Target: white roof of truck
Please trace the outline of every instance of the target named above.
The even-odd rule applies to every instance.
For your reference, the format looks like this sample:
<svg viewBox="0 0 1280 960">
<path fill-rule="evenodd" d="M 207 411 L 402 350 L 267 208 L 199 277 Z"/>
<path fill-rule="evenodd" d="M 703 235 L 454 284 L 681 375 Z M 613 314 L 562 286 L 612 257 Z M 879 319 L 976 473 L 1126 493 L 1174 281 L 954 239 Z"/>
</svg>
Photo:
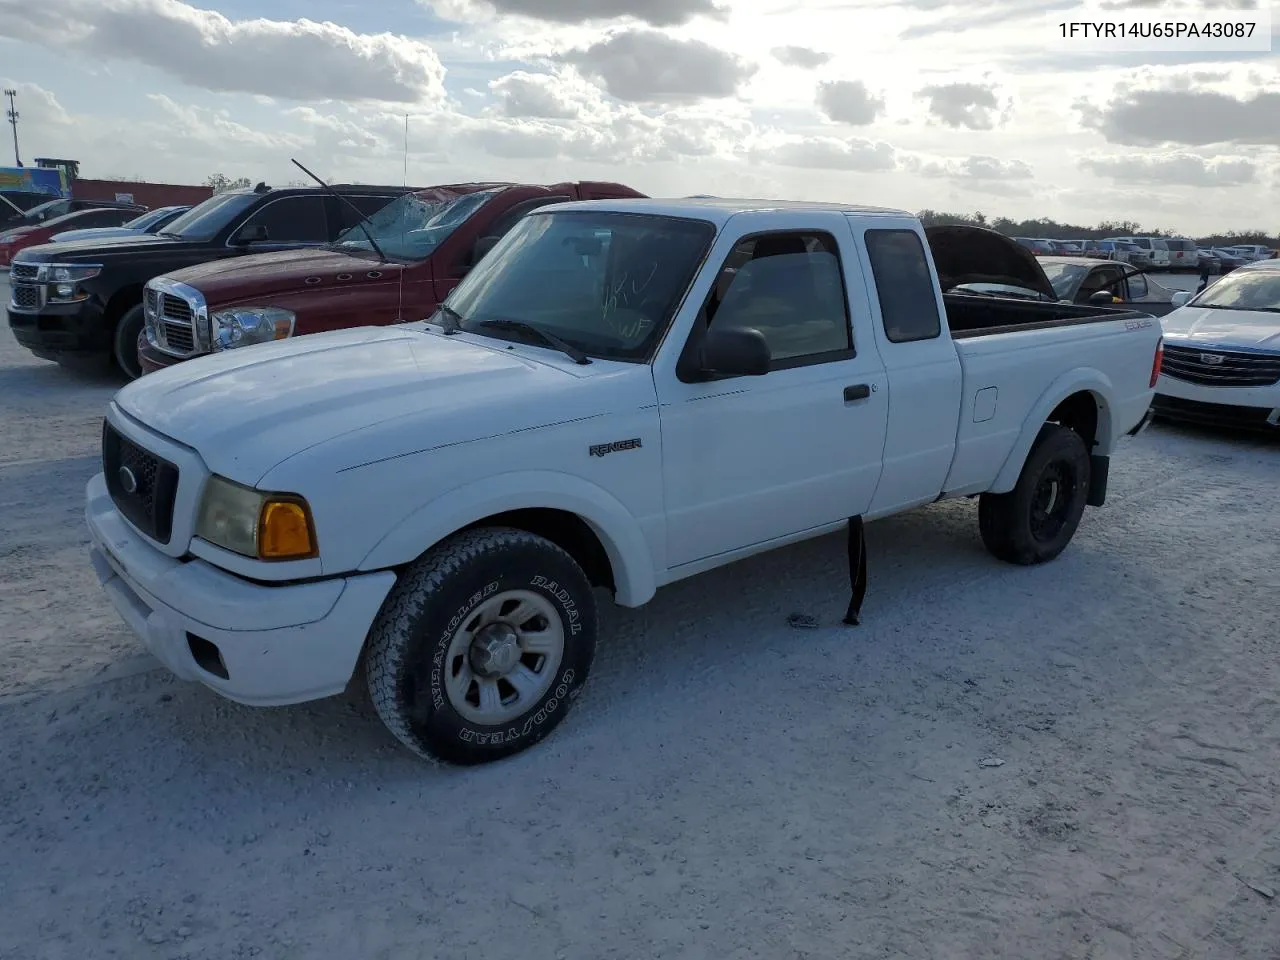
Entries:
<svg viewBox="0 0 1280 960">
<path fill-rule="evenodd" d="M 796 213 L 820 212 L 867 216 L 913 218 L 914 215 L 902 210 L 849 204 L 802 201 L 734 199 L 723 198 L 643 199 L 628 198 L 587 201 L 573 201 L 554 205 L 555 210 L 598 209 L 676 217 L 694 217 L 722 224 L 735 214 L 780 211 Z"/>
</svg>

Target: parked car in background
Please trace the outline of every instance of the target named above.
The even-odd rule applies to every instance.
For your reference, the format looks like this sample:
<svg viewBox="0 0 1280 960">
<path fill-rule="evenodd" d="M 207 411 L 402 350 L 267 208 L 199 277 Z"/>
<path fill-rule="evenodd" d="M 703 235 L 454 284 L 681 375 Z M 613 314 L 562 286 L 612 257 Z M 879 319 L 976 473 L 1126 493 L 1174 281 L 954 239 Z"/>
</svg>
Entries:
<svg viewBox="0 0 1280 960">
<path fill-rule="evenodd" d="M 1198 294 L 1175 294 L 1176 309 L 1162 319 L 1165 339 L 1164 363 L 1153 403 L 1154 412 L 1165 418 L 1258 430 L 1280 435 L 1280 261 L 1262 261 L 1236 269 Z"/>
<path fill-rule="evenodd" d="M 964 284 L 959 292 L 976 293 L 1022 299 L 1101 306 L 1131 304 L 1156 317 L 1172 309 L 1172 291 L 1156 283 L 1131 265 L 1103 259 L 1051 256 L 1037 259 L 1052 289 L 1052 293 L 1004 282 L 975 281 Z"/>
<path fill-rule="evenodd" d="M 1245 261 L 1254 262 L 1271 258 L 1274 251 L 1265 245 L 1251 244 L 1239 244 L 1226 248 L 1237 254 Z"/>
<path fill-rule="evenodd" d="M 1057 254 L 1061 256 L 1083 256 L 1083 247 L 1080 241 L 1060 240 L 1049 241 L 1055 245 Z"/>
<path fill-rule="evenodd" d="M 136 346 L 144 325 L 143 289 L 148 280 L 166 272 L 209 261 L 243 257 L 247 254 L 320 246 L 335 239 L 358 218 L 337 198 L 317 188 L 271 188 L 261 183 L 254 189 L 220 192 L 184 213 L 156 234 L 102 240 L 52 244 L 22 251 L 14 262 L 10 277 L 9 323 L 16 340 L 38 357 L 66 364 L 112 360 L 128 377 L 140 376 Z M 368 215 L 405 193 L 403 186 L 340 185 L 334 188 Z"/>
<path fill-rule="evenodd" d="M 1147 266 L 1150 258 L 1137 246 L 1122 241 L 1104 240 L 1083 240 L 1082 252 L 1083 256 L 1093 259 L 1109 260 L 1118 262 L 1131 263 L 1137 266 Z"/>
<path fill-rule="evenodd" d="M 367 223 L 350 225 L 334 242 L 321 249 L 299 250 L 210 263 L 164 274 L 148 282 L 145 297 L 145 330 L 137 345 L 139 365 L 144 374 L 205 354 L 241 348 L 290 337 L 346 327 L 395 323 L 429 316 L 486 252 L 529 211 L 565 201 L 642 197 L 638 191 L 619 183 L 577 182 L 546 186 L 506 183 L 478 183 L 440 186 L 402 197 L 372 215 Z"/>
<path fill-rule="evenodd" d="M 1036 255 L 1055 255 L 1055 248 L 1052 244 L 1045 240 L 1025 237 L 1014 237 L 1014 241 L 1021 246 L 1029 250 Z"/>
<path fill-rule="evenodd" d="M 1221 258 L 1216 255 L 1212 250 L 1204 248 L 1197 248 L 1197 259 L 1198 269 L 1207 269 L 1210 275 L 1215 275 L 1221 273 L 1223 265 Z"/>
<path fill-rule="evenodd" d="M 1155 270 L 1167 269 L 1171 261 L 1170 252 L 1166 243 L 1162 238 L 1150 237 L 1111 237 L 1106 239 L 1114 241 L 1119 241 L 1131 244 L 1140 249 L 1147 255 L 1148 260 L 1147 265 L 1148 269 Z"/>
<path fill-rule="evenodd" d="M 49 241 L 55 243 L 88 240 L 100 240 L 157 233 L 179 216 L 189 210 L 191 206 L 167 206 L 148 211 L 118 227 L 89 228 L 64 231 L 53 235 Z"/>
<path fill-rule="evenodd" d="M 1220 265 L 1219 272 L 1225 274 L 1249 263 L 1253 262 L 1232 248 L 1212 248 L 1211 252 L 1218 260 Z"/>
<path fill-rule="evenodd" d="M 978 497 L 978 534 L 994 558 L 1024 567 L 1052 561 L 1068 546 L 1087 507 L 1105 503 L 1110 460 L 1126 435 L 1145 426 L 1161 357 L 1159 322 L 1140 312 L 945 293 L 982 275 L 1052 291 L 1035 259 L 1000 234 L 967 225 L 928 228 L 906 212 L 832 204 L 634 199 L 551 205 L 522 216 L 425 322 L 320 333 L 181 364 L 124 386 L 106 407 L 101 470 L 85 487 L 91 566 L 120 617 L 171 671 L 235 701 L 264 707 L 340 695 L 359 674 L 388 730 L 417 755 L 462 765 L 495 761 L 541 742 L 571 709 L 589 675 L 598 642 L 597 589 L 631 609 L 648 603 L 660 587 L 777 547 L 844 529 L 849 539 L 852 598 L 844 620 L 857 624 L 864 582 L 862 522 L 955 497 Z"/>
<path fill-rule="evenodd" d="M 0 266 L 9 266 L 16 255 L 27 248 L 49 243 L 53 234 L 70 229 L 118 226 L 144 212 L 146 207 L 135 206 L 118 206 L 84 209 L 29 225 L 6 229 L 0 236 Z"/>
<path fill-rule="evenodd" d="M 1194 241 L 1186 238 L 1167 238 L 1163 241 L 1170 254 L 1169 270 L 1188 272 L 1199 269 L 1198 247 Z"/>
<path fill-rule="evenodd" d="M 24 227 L 41 225 L 70 213 L 93 209 L 126 209 L 134 211 L 143 211 L 148 208 L 141 205 L 111 201 L 88 200 L 68 198 L 46 200 L 33 206 L 20 215 L 7 207 L 9 214 L 6 218 L 5 211 L 0 211 L 0 234 Z"/>
</svg>

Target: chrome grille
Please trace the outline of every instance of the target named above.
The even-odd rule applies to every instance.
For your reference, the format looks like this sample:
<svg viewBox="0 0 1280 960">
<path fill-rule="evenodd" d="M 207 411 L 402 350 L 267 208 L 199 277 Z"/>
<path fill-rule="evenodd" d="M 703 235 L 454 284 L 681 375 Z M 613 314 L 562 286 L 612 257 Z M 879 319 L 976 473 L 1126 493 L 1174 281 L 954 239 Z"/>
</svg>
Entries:
<svg viewBox="0 0 1280 960">
<path fill-rule="evenodd" d="M 34 264 L 19 262 L 15 262 L 11 264 L 10 273 L 10 281 L 27 280 L 35 280 L 38 275 L 38 265 Z"/>
<path fill-rule="evenodd" d="M 179 296 L 148 287 L 144 291 L 144 313 L 148 340 L 161 350 L 176 357 L 190 357 L 197 352 L 197 337 L 194 312 L 190 304 Z"/>
<path fill-rule="evenodd" d="M 1217 349 L 1213 347 L 1191 347 L 1165 342 L 1162 373 L 1167 376 L 1199 385 L 1223 387 L 1256 387 L 1273 385 L 1280 382 L 1280 354 L 1255 353 Z"/>
</svg>

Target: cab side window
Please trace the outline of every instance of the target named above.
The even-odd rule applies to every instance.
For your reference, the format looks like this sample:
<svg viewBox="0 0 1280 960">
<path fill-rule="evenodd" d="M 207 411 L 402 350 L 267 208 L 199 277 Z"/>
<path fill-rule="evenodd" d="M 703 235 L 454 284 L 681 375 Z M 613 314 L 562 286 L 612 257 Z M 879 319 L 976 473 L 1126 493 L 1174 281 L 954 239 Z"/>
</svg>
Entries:
<svg viewBox="0 0 1280 960">
<path fill-rule="evenodd" d="M 329 241 L 329 232 L 324 195 L 315 194 L 287 197 L 268 202 L 247 220 L 243 226 L 254 226 L 261 225 L 267 227 L 267 242 L 310 243 L 320 244 Z"/>
<path fill-rule="evenodd" d="M 894 344 L 934 339 L 941 335 L 941 324 L 935 292 L 936 284 L 919 235 L 913 231 L 902 229 L 866 230 L 865 240 L 875 283 L 886 337 Z"/>
<path fill-rule="evenodd" d="M 839 360 L 854 356 L 848 303 L 837 244 L 830 234 L 819 232 L 783 232 L 758 235 L 741 241 L 728 256 L 703 311 L 710 329 L 753 328 L 763 334 L 770 348 L 775 370 Z"/>
</svg>

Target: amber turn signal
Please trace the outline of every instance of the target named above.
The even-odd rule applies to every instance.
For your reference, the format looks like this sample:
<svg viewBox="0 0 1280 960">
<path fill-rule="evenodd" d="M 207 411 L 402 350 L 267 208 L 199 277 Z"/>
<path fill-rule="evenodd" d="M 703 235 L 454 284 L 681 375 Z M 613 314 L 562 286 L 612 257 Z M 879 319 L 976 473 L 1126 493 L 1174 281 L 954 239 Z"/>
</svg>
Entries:
<svg viewBox="0 0 1280 960">
<path fill-rule="evenodd" d="M 259 558 L 265 560 L 289 560 L 304 559 L 316 556 L 317 552 L 312 520 L 307 505 L 303 501 L 292 499 L 269 499 L 263 505 L 259 520 L 258 543 Z"/>
</svg>

